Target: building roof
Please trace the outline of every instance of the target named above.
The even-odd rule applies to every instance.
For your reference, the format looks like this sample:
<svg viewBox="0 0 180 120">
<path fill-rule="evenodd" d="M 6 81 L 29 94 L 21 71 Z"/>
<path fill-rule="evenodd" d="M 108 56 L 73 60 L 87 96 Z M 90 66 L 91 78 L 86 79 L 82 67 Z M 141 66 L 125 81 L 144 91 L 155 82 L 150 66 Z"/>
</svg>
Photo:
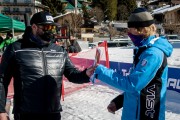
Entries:
<svg viewBox="0 0 180 120">
<path fill-rule="evenodd" d="M 89 6 L 85 7 L 89 10 L 93 8 Z"/>
<path fill-rule="evenodd" d="M 155 2 L 156 2 L 160 0 L 149 0 L 148 2 L 149 4 Z"/>
<path fill-rule="evenodd" d="M 165 6 L 152 10 L 153 12 L 154 13 L 161 10 L 166 9 L 164 8 L 169 8 L 171 6 L 169 5 L 165 5 Z"/>
<path fill-rule="evenodd" d="M 60 3 L 67 3 L 69 1 L 65 0 L 58 0 L 62 2 Z"/>
<path fill-rule="evenodd" d="M 67 13 L 59 15 L 54 17 L 53 19 L 56 19 L 67 15 L 73 13 L 71 12 L 67 12 Z"/>
<path fill-rule="evenodd" d="M 112 25 L 113 26 L 116 28 L 128 28 L 127 25 L 127 23 L 123 23 L 113 22 Z"/>
<path fill-rule="evenodd" d="M 75 7 L 68 2 L 66 7 L 64 8 L 67 9 L 75 9 Z"/>
<path fill-rule="evenodd" d="M 78 8 L 82 8 L 82 4 L 81 3 L 77 1 L 77 6 Z"/>
<path fill-rule="evenodd" d="M 152 15 L 159 14 L 163 14 L 167 12 L 172 11 L 178 9 L 180 9 L 180 3 L 179 5 L 171 6 L 173 7 L 169 6 L 168 8 L 168 6 L 163 9 L 162 7 L 160 10 L 160 8 L 153 10 Z M 158 9 L 159 9 L 159 10 L 158 11 Z"/>
<path fill-rule="evenodd" d="M 80 2 L 84 2 L 84 0 L 77 0 Z"/>
</svg>

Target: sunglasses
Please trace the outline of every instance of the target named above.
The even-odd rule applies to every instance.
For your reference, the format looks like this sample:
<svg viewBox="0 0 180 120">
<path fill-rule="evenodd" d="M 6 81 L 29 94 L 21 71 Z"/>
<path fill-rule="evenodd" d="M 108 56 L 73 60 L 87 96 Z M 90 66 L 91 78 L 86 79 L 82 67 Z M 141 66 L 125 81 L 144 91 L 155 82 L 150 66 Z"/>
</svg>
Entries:
<svg viewBox="0 0 180 120">
<path fill-rule="evenodd" d="M 52 30 L 52 31 L 56 30 L 56 26 L 52 25 L 38 25 L 38 29 L 39 28 L 45 31 Z"/>
</svg>

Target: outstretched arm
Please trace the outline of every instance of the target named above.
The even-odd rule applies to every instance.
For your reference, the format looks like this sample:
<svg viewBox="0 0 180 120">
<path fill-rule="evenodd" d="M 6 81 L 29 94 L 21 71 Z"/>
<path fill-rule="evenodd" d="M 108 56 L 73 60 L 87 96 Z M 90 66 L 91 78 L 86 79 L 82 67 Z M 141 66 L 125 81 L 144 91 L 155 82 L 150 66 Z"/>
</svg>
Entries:
<svg viewBox="0 0 180 120">
<path fill-rule="evenodd" d="M 109 69 L 102 65 L 98 65 L 95 71 L 97 78 L 98 79 L 108 84 L 124 91 L 133 93 L 141 90 L 153 79 L 156 74 L 162 63 L 164 54 L 160 51 L 155 54 L 151 51 L 149 51 L 142 55 L 141 56 L 140 60 L 136 66 L 132 71 L 130 75 L 126 76 L 124 76 L 118 73 L 111 69 Z"/>
<path fill-rule="evenodd" d="M 65 77 L 67 77 L 67 78 L 70 82 L 82 84 L 80 83 L 86 83 L 90 82 L 89 79 L 89 75 L 91 74 L 89 70 L 90 69 L 86 69 L 82 71 L 78 70 L 75 66 L 71 61 L 67 53 L 64 55 L 66 55 L 65 58 L 65 64 L 64 68 L 65 66 L 64 70 L 65 68 L 64 73 Z"/>
</svg>

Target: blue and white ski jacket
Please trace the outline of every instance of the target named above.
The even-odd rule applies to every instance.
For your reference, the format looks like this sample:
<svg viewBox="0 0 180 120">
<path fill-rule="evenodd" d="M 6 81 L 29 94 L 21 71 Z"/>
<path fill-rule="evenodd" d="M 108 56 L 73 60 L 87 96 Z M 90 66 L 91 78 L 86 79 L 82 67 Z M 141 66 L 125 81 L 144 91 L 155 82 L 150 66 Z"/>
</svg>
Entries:
<svg viewBox="0 0 180 120">
<path fill-rule="evenodd" d="M 143 41 L 143 46 L 148 46 L 148 48 L 144 51 L 143 51 L 139 57 L 139 61 L 133 69 L 130 75 L 126 76 L 124 76 L 118 73 L 111 69 L 109 69 L 102 65 L 98 65 L 95 71 L 95 73 L 98 79 L 112 86 L 122 90 L 124 91 L 124 100 L 123 105 L 122 120 L 165 120 L 165 109 L 166 91 L 166 87 L 168 75 L 168 69 L 167 64 L 165 67 L 160 77 L 160 80 L 154 80 L 158 71 L 162 64 L 164 59 L 164 55 L 166 55 L 166 58 L 170 56 L 173 50 L 173 49 L 172 45 L 168 42 L 166 38 L 162 36 L 157 38 L 155 36 L 151 36 L 144 40 Z M 147 96 L 143 98 L 142 97 L 142 96 Z M 145 95 L 142 94 L 147 94 Z"/>
</svg>

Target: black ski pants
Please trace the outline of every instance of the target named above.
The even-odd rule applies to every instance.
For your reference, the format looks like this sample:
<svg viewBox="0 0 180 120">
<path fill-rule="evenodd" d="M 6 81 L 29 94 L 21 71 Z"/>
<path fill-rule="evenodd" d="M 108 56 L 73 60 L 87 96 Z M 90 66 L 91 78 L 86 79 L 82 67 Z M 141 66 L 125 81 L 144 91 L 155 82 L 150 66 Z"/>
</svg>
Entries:
<svg viewBox="0 0 180 120">
<path fill-rule="evenodd" d="M 43 114 L 36 114 L 28 113 L 24 113 L 22 114 L 14 114 L 14 120 L 61 120 L 61 114 L 59 113 Z"/>
</svg>

